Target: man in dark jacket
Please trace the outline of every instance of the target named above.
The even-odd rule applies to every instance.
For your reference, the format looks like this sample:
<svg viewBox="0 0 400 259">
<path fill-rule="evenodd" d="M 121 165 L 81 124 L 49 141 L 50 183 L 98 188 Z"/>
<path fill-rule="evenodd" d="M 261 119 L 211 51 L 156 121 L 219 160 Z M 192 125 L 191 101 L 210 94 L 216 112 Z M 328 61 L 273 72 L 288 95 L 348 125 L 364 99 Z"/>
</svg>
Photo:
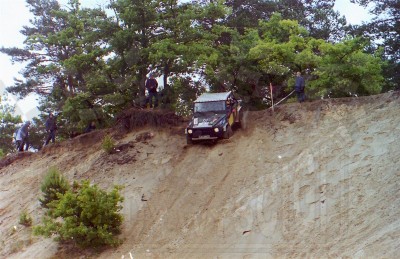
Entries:
<svg viewBox="0 0 400 259">
<path fill-rule="evenodd" d="M 48 134 L 48 136 L 46 140 L 45 145 L 48 145 L 49 141 L 52 140 L 52 143 L 55 143 L 55 136 L 57 128 L 56 121 L 56 119 L 52 113 L 50 113 L 48 118 L 45 123 L 46 130 Z"/>
<path fill-rule="evenodd" d="M 305 92 L 304 94 L 305 82 L 303 77 L 302 77 L 300 72 L 297 72 L 295 83 L 295 89 L 294 89 L 297 95 L 298 100 L 300 103 L 305 101 Z"/>
<path fill-rule="evenodd" d="M 153 96 L 155 100 L 154 107 L 158 107 L 158 94 L 157 90 L 158 84 L 157 80 L 155 79 L 153 74 L 151 74 L 149 79 L 147 79 L 145 86 L 148 92 L 148 97 L 146 101 L 146 106 L 148 102 L 150 106 L 150 108 L 153 108 Z"/>
<path fill-rule="evenodd" d="M 88 133 L 96 129 L 96 125 L 95 121 L 91 121 L 86 128 L 84 132 L 87 133 Z"/>
</svg>

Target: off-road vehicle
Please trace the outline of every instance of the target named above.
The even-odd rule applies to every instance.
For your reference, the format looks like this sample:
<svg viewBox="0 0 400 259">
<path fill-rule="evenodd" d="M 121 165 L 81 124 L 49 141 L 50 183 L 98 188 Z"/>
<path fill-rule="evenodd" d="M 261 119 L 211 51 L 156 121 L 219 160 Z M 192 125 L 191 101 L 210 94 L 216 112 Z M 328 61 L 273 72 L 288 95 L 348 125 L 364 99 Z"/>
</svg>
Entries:
<svg viewBox="0 0 400 259">
<path fill-rule="evenodd" d="M 205 93 L 201 95 L 195 100 L 193 114 L 192 118 L 185 131 L 187 138 L 187 143 L 191 144 L 196 141 L 209 140 L 226 139 L 230 138 L 233 133 L 232 127 L 236 125 L 241 126 L 242 111 L 241 100 L 236 99 L 232 92 L 213 93 Z"/>
</svg>

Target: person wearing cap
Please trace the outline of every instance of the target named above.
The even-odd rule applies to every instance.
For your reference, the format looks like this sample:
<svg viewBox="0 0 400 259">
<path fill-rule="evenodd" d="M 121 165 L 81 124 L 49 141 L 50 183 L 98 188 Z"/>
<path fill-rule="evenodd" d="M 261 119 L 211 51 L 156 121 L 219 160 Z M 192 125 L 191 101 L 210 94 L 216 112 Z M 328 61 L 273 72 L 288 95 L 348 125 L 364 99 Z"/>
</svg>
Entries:
<svg viewBox="0 0 400 259">
<path fill-rule="evenodd" d="M 45 147 L 52 139 L 52 143 L 55 143 L 55 136 L 57 128 L 56 120 L 54 117 L 53 113 L 50 113 L 48 118 L 45 123 L 46 130 L 48 134 L 47 138 L 45 142 Z"/>
<path fill-rule="evenodd" d="M 150 106 L 150 108 L 153 108 L 153 96 L 155 100 L 154 104 L 154 108 L 157 107 L 158 107 L 158 91 L 157 93 L 158 83 L 156 79 L 155 79 L 153 74 L 150 74 L 150 78 L 148 79 L 147 80 L 145 86 L 148 92 L 148 97 L 146 100 L 146 106 L 148 102 Z"/>
<path fill-rule="evenodd" d="M 16 139 L 16 146 L 18 151 L 22 152 L 24 148 L 24 144 L 25 146 L 25 151 L 28 151 L 29 147 L 29 138 L 28 140 L 29 135 L 30 121 L 28 121 L 17 131 L 15 139 Z"/>
</svg>

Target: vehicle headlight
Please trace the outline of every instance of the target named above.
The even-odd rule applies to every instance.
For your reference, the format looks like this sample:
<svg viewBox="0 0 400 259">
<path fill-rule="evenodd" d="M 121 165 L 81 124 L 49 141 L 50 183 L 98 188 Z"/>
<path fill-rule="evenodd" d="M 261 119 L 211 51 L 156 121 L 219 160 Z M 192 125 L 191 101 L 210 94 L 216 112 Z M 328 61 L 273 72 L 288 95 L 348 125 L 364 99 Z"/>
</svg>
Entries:
<svg viewBox="0 0 400 259">
<path fill-rule="evenodd" d="M 192 134 L 193 132 L 193 130 L 192 129 L 188 129 L 187 133 L 188 131 L 188 134 Z"/>
<path fill-rule="evenodd" d="M 219 132 L 219 128 L 214 128 L 214 132 L 218 133 Z"/>
</svg>

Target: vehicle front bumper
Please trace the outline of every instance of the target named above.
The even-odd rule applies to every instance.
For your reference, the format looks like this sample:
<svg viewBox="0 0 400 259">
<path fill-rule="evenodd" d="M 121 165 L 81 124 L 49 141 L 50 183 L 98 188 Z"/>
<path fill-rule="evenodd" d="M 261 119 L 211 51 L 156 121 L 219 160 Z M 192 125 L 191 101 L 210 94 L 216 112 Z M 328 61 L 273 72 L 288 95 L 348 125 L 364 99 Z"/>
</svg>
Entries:
<svg viewBox="0 0 400 259">
<path fill-rule="evenodd" d="M 207 128 L 186 128 L 185 130 L 185 134 L 193 140 L 211 140 L 221 138 L 223 137 L 224 129 L 225 128 L 219 127 L 209 127 Z M 215 131 L 215 129 L 218 129 L 218 132 Z"/>
</svg>

